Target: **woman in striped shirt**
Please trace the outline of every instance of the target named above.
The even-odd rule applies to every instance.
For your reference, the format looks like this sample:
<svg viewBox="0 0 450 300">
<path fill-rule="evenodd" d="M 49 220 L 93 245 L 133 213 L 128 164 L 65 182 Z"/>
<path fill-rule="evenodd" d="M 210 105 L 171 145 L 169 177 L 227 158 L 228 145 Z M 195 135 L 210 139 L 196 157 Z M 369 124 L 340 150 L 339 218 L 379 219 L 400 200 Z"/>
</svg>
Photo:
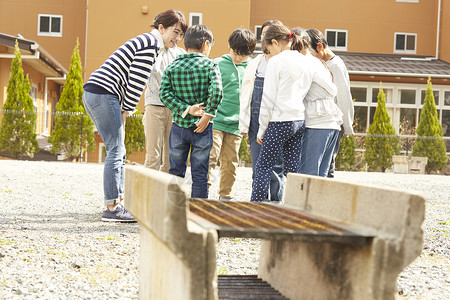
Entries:
<svg viewBox="0 0 450 300">
<path fill-rule="evenodd" d="M 144 33 L 128 41 L 117 49 L 105 62 L 100 68 L 93 72 L 84 87 L 83 101 L 87 112 L 94 122 L 99 133 L 105 145 L 107 156 L 105 161 L 103 178 L 104 194 L 104 202 L 107 208 L 102 215 L 102 221 L 135 222 L 134 218 L 122 205 L 124 186 L 125 147 L 124 142 L 126 117 L 134 112 L 150 75 L 155 60 L 161 48 L 174 46 L 182 39 L 187 28 L 187 23 L 185 17 L 180 11 L 168 10 L 156 16 L 152 25 L 154 29 L 149 33 Z"/>
</svg>

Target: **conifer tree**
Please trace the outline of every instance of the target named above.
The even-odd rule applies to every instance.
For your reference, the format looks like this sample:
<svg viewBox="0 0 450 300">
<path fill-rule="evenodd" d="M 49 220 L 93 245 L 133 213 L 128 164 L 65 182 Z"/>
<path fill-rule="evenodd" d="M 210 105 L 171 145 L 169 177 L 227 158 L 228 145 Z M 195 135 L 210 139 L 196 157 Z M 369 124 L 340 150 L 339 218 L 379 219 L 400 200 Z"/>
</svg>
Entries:
<svg viewBox="0 0 450 300">
<path fill-rule="evenodd" d="M 79 42 L 77 38 L 77 42 L 72 54 L 70 68 L 63 89 L 61 96 L 56 106 L 55 123 L 51 135 L 48 140 L 52 145 L 51 153 L 56 154 L 61 151 L 70 159 L 76 159 L 82 152 L 93 151 L 95 147 L 94 132 L 94 125 L 92 121 L 85 111 L 82 100 L 83 90 L 82 68 L 79 50 Z"/>
<path fill-rule="evenodd" d="M 355 161 L 355 153 L 356 145 L 355 140 L 353 136 L 349 136 L 347 137 L 343 136 L 341 140 L 339 151 L 335 159 L 336 169 L 339 170 L 350 170 L 350 168 L 354 165 Z"/>
<path fill-rule="evenodd" d="M 8 84 L 7 91 L 7 97 L 3 107 L 4 116 L 0 128 L 0 149 L 9 151 L 13 157 L 17 159 L 24 156 L 33 157 L 35 153 L 39 151 L 39 146 L 36 137 L 36 131 L 35 129 L 37 116 L 34 110 L 33 100 L 30 95 L 31 86 L 28 75 L 25 79 L 22 65 L 20 50 L 16 39 L 15 48 L 15 58 L 13 58 L 11 65 L 11 73 Z"/>
<path fill-rule="evenodd" d="M 144 128 L 142 120 L 143 115 L 136 106 L 137 111 L 132 115 L 127 117 L 125 124 L 125 138 L 126 158 L 134 152 L 132 151 L 144 151 L 145 147 L 145 139 Z"/>
<path fill-rule="evenodd" d="M 447 163 L 448 159 L 446 155 L 446 148 L 443 138 L 442 140 L 443 133 L 442 126 L 439 122 L 432 87 L 431 78 L 428 78 L 426 93 L 422 110 L 420 115 L 419 124 L 416 131 L 417 133 L 417 138 L 413 148 L 412 155 L 415 156 L 428 157 L 428 162 L 426 168 L 427 173 L 434 170 L 442 170 Z"/>
<path fill-rule="evenodd" d="M 250 157 L 250 154 L 248 142 L 248 137 L 246 137 L 244 136 L 241 141 L 241 142 L 238 154 L 239 154 L 239 158 L 240 160 L 245 162 L 249 161 Z"/>
<path fill-rule="evenodd" d="M 377 98 L 377 107 L 374 116 L 373 122 L 369 127 L 365 145 L 366 146 L 365 159 L 368 165 L 376 170 L 380 168 L 383 173 L 386 169 L 392 166 L 392 155 L 400 153 L 399 140 L 394 127 L 391 123 L 390 117 L 386 108 L 386 104 L 385 94 L 380 84 L 380 89 Z"/>
</svg>

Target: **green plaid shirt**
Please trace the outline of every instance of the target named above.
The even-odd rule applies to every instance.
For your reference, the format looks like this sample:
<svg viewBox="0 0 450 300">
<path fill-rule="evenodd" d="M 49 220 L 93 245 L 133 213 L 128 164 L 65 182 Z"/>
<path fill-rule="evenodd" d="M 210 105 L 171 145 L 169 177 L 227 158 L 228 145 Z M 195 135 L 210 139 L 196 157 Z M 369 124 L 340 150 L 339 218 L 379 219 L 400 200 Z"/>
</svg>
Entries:
<svg viewBox="0 0 450 300">
<path fill-rule="evenodd" d="M 200 53 L 189 53 L 179 55 L 176 59 L 164 72 L 161 83 L 160 92 L 160 99 L 167 108 L 172 111 L 172 120 L 179 126 L 183 128 L 189 128 L 195 125 L 199 121 L 200 117 L 196 117 L 188 114 L 183 119 L 182 115 L 189 106 L 200 103 L 204 103 L 205 108 L 205 112 L 214 116 L 221 103 L 223 94 L 222 89 L 222 84 L 219 67 L 212 59 Z"/>
</svg>

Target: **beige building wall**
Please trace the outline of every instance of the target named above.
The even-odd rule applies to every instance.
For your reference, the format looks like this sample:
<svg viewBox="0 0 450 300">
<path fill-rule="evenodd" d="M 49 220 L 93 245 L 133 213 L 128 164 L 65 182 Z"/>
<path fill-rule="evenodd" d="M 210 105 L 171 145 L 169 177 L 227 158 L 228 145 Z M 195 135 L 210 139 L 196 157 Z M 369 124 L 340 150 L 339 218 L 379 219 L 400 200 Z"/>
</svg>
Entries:
<svg viewBox="0 0 450 300">
<path fill-rule="evenodd" d="M 116 49 L 128 40 L 142 33 L 151 31 L 150 26 L 157 14 L 168 9 L 176 9 L 182 11 L 189 23 L 189 13 L 202 13 L 202 23 L 210 28 L 213 33 L 215 40 L 210 56 L 214 58 L 228 52 L 227 44 L 228 38 L 232 31 L 238 27 L 250 28 L 250 0 L 214 0 L 210 1 L 198 0 L 183 1 L 177 0 L 156 1 L 140 0 L 90 0 L 88 4 L 88 17 L 86 65 L 86 81 L 92 72 L 96 70 Z M 148 13 L 143 13 L 143 7 L 148 7 Z"/>
<path fill-rule="evenodd" d="M 417 3 L 397 2 L 393 0 L 372 1 L 350 0 L 335 1 L 323 0 L 308 1 L 284 0 L 280 6 L 280 1 L 264 0 L 251 0 L 251 26 L 260 25 L 268 19 L 278 19 L 290 27 L 316 28 L 324 32 L 327 29 L 348 30 L 347 52 L 354 52 L 394 54 L 394 32 L 417 33 L 417 55 L 435 56 L 438 0 L 421 0 Z"/>
<path fill-rule="evenodd" d="M 0 32 L 15 36 L 20 33 L 26 39 L 33 40 L 43 47 L 59 62 L 67 69 L 69 68 L 72 51 L 76 44 L 77 37 L 79 37 L 80 44 L 79 48 L 82 61 L 84 60 L 85 38 L 86 8 L 86 0 L 0 0 Z M 38 14 L 62 15 L 62 37 L 38 36 Z"/>
<path fill-rule="evenodd" d="M 442 6 L 441 17 L 441 21 L 440 44 L 440 49 L 439 58 L 445 61 L 450 62 L 450 1 L 442 1 Z"/>
</svg>

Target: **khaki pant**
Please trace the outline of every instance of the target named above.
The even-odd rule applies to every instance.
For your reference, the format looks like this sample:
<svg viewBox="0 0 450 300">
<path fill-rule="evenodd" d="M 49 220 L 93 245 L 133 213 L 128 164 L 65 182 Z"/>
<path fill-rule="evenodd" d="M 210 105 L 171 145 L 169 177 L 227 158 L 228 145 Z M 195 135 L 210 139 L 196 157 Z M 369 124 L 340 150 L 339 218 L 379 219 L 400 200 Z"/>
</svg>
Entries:
<svg viewBox="0 0 450 300">
<path fill-rule="evenodd" d="M 162 171 L 168 173 L 170 168 L 169 153 L 169 137 L 172 125 L 171 111 L 164 106 L 146 105 L 143 119 L 145 138 L 146 149 L 145 166 L 149 168 Z"/>
<path fill-rule="evenodd" d="M 231 198 L 232 187 L 236 179 L 236 171 L 239 159 L 238 156 L 241 139 L 242 138 L 236 135 L 213 129 L 213 146 L 210 153 L 209 171 L 208 178 L 208 183 L 210 186 L 210 178 L 211 170 L 215 168 L 218 160 L 220 163 L 220 176 L 219 195 L 223 197 Z"/>
</svg>

